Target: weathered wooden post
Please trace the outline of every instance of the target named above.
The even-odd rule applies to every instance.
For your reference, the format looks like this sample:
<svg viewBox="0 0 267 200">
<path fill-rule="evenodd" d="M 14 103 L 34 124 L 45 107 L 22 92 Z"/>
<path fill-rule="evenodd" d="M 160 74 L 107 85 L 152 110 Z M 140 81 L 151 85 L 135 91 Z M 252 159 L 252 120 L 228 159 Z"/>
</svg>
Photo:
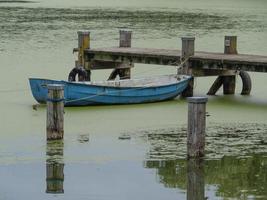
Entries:
<svg viewBox="0 0 267 200">
<path fill-rule="evenodd" d="M 55 84 L 51 84 L 47 86 L 48 90 L 47 105 L 47 140 L 50 140 L 63 139 L 64 131 L 64 87 L 63 85 Z"/>
<path fill-rule="evenodd" d="M 120 66 L 116 69 L 114 69 L 108 79 L 109 80 L 113 80 L 115 79 L 118 74 L 120 78 L 121 79 L 130 79 L 131 75 L 131 69 L 129 68 L 133 67 L 132 65 L 134 64 L 130 63 L 127 63 L 123 62 L 118 64 Z M 122 48 L 129 48 L 131 47 L 132 31 L 122 30 L 120 30 L 119 33 L 119 47 Z"/>
<path fill-rule="evenodd" d="M 237 36 L 225 36 L 224 43 L 224 53 L 227 54 L 237 54 Z M 233 94 L 235 93 L 236 83 L 236 76 L 234 75 L 230 76 L 224 76 L 223 79 L 223 90 L 224 94 Z"/>
<path fill-rule="evenodd" d="M 132 31 L 122 30 L 119 31 L 120 36 L 120 40 L 119 47 L 131 48 L 129 47 L 131 47 Z"/>
<path fill-rule="evenodd" d="M 220 88 L 223 84 L 223 93 L 226 94 L 233 94 L 235 93 L 236 83 L 236 77 L 235 72 L 230 72 L 235 75 L 231 75 L 223 76 L 222 75 L 217 77 L 217 78 L 211 87 L 207 94 L 210 95 L 215 95 L 216 93 Z M 227 54 L 237 54 L 237 36 L 225 36 L 224 41 L 224 53 Z"/>
<path fill-rule="evenodd" d="M 206 104 L 208 99 L 205 97 L 192 97 L 188 98 L 188 120 L 187 141 L 187 157 L 190 158 L 199 158 L 204 156 L 205 144 L 205 137 L 206 117 Z"/>
<path fill-rule="evenodd" d="M 78 62 L 77 64 L 81 67 L 85 67 L 85 63 L 84 50 L 90 48 L 90 32 L 88 31 L 79 31 L 77 32 L 78 36 Z"/>
<path fill-rule="evenodd" d="M 131 46 L 132 35 L 132 31 L 122 30 L 119 31 L 120 37 L 120 42 L 119 47 L 124 48 L 130 48 Z M 120 79 L 130 79 L 131 75 L 131 71 L 130 67 L 131 67 L 129 63 L 121 63 L 121 65 L 126 65 L 123 67 L 129 66 L 128 68 L 120 69 L 119 72 Z"/>
<path fill-rule="evenodd" d="M 191 63 L 188 61 L 187 60 L 190 56 L 194 55 L 195 47 L 195 38 L 193 37 L 182 37 L 182 42 L 181 59 L 182 64 L 183 62 L 182 69 L 182 73 L 188 75 L 192 75 Z M 185 97 L 189 97 L 193 96 L 194 79 L 192 76 L 192 78 L 189 82 L 188 87 L 182 92 L 182 96 Z"/>
<path fill-rule="evenodd" d="M 204 171 L 204 161 L 201 159 L 189 159 L 187 162 L 187 200 L 204 200 L 205 198 L 205 190 Z"/>
<path fill-rule="evenodd" d="M 90 32 L 87 30 L 81 30 L 77 32 L 78 36 L 78 61 L 76 63 L 76 67 L 80 67 L 85 69 L 87 71 L 87 75 L 86 79 L 88 79 L 85 81 L 90 81 L 91 75 L 90 67 L 90 63 L 86 62 L 84 51 L 85 49 L 89 49 L 90 47 Z"/>
</svg>

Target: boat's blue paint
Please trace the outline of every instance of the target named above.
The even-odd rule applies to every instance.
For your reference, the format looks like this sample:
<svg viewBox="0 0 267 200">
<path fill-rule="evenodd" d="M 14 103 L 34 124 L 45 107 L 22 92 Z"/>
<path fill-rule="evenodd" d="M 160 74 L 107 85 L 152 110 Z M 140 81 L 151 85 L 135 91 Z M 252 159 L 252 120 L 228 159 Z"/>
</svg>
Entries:
<svg viewBox="0 0 267 200">
<path fill-rule="evenodd" d="M 80 106 L 84 105 L 105 104 L 125 104 L 138 103 L 153 102 L 162 101 L 174 98 L 180 94 L 187 86 L 190 78 L 188 78 L 179 82 L 161 86 L 147 87 L 122 87 L 104 86 L 73 82 L 44 79 L 30 78 L 29 80 L 32 93 L 35 99 L 40 103 L 46 103 L 47 95 L 48 92 L 47 87 L 48 84 L 60 84 L 64 85 L 64 90 L 65 106 Z"/>
</svg>

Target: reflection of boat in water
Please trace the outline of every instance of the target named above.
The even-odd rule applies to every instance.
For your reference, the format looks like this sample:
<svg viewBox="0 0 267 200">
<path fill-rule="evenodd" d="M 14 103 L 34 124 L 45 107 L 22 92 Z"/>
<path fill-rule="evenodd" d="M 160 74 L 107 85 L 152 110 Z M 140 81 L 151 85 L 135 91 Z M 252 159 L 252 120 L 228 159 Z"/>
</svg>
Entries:
<svg viewBox="0 0 267 200">
<path fill-rule="evenodd" d="M 45 79 L 41 79 L 33 78 L 29 79 L 32 92 L 33 96 L 39 103 L 45 103 L 47 99 L 47 84 L 60 84 L 64 85 L 64 91 L 65 105 L 70 106 L 90 105 L 97 104 L 129 104 L 138 103 L 155 102 L 162 101 L 175 98 L 177 96 L 187 87 L 190 76 L 178 75 L 164 75 L 160 76 L 138 79 L 133 79 L 113 81 L 85 82 L 77 82 L 61 81 Z"/>
</svg>

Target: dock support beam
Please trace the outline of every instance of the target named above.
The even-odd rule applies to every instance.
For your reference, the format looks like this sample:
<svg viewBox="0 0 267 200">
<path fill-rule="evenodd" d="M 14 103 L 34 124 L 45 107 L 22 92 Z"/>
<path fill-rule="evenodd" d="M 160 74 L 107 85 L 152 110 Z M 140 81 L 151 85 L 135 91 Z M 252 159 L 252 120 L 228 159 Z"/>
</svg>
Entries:
<svg viewBox="0 0 267 200">
<path fill-rule="evenodd" d="M 206 118 L 206 104 L 208 99 L 205 97 L 191 97 L 189 98 L 188 99 L 188 120 L 187 141 L 187 157 L 188 159 L 193 158 L 199 158 L 204 157 L 205 143 L 205 138 Z"/>
<path fill-rule="evenodd" d="M 132 65 L 131 63 L 122 63 L 119 65 L 124 65 L 124 67 L 121 69 L 114 69 L 110 75 L 108 79 L 109 80 L 113 80 L 115 79 L 118 74 L 120 78 L 121 79 L 130 79 L 131 77 L 131 71 L 130 67 L 132 66 L 129 66 L 129 68 L 126 68 L 125 66 Z M 131 47 L 132 31 L 120 30 L 119 33 L 120 37 L 119 46 L 121 48 L 129 48 Z"/>
<path fill-rule="evenodd" d="M 84 68 L 87 72 L 86 81 L 90 81 L 91 77 L 90 78 L 91 74 L 90 67 L 88 62 L 85 62 L 85 58 L 84 51 L 85 49 L 89 49 L 90 47 L 90 32 L 88 31 L 79 31 L 77 32 L 78 36 L 78 61 L 76 63 L 76 67 L 80 68 Z"/>
<path fill-rule="evenodd" d="M 181 62 L 184 62 L 182 66 L 182 73 L 188 75 L 192 75 L 191 63 L 188 61 L 187 60 L 190 56 L 194 55 L 195 47 L 195 38 L 193 37 L 182 37 L 182 49 L 181 54 L 182 52 L 181 58 Z M 182 92 L 181 96 L 184 97 L 189 97 L 193 96 L 194 80 L 193 76 L 191 80 L 190 80 L 188 85 L 186 89 Z"/>
<path fill-rule="evenodd" d="M 51 84 L 47 86 L 48 90 L 47 105 L 47 123 L 46 127 L 47 133 L 47 140 L 52 140 L 63 139 L 64 133 L 64 87 L 63 85 L 55 84 Z"/>
</svg>

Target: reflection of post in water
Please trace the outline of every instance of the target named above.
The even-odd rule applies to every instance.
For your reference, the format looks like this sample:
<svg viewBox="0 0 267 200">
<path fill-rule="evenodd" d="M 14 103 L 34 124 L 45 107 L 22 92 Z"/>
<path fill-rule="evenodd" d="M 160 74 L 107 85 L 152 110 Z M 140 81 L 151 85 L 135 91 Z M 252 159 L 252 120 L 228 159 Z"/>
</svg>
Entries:
<svg viewBox="0 0 267 200">
<path fill-rule="evenodd" d="M 189 159 L 187 163 L 187 200 L 204 200 L 205 198 L 204 178 L 204 161 L 200 159 Z"/>
<path fill-rule="evenodd" d="M 63 141 L 59 140 L 57 141 L 48 141 L 47 144 L 47 148 L 46 173 L 46 183 L 47 187 L 46 189 L 46 193 L 52 193 L 56 194 L 60 193 L 64 193 L 63 185 L 64 181 L 64 166 L 63 157 L 64 149 L 64 145 Z"/>
</svg>

